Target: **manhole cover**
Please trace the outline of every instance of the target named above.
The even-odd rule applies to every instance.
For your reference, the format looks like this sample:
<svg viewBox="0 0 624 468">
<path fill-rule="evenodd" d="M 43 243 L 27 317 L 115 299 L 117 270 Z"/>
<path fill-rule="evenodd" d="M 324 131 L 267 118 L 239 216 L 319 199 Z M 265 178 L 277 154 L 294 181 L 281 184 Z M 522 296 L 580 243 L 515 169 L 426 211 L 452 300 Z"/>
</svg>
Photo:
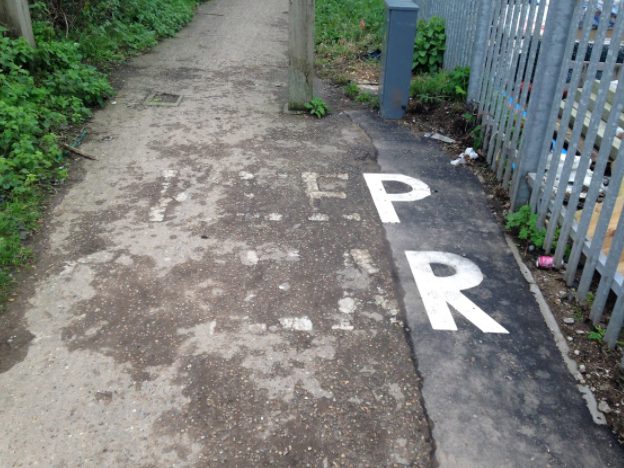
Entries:
<svg viewBox="0 0 624 468">
<path fill-rule="evenodd" d="M 151 106 L 165 106 L 174 107 L 179 105 L 182 99 L 182 96 L 174 94 L 168 93 L 159 93 L 154 93 L 147 97 L 145 104 Z"/>
</svg>

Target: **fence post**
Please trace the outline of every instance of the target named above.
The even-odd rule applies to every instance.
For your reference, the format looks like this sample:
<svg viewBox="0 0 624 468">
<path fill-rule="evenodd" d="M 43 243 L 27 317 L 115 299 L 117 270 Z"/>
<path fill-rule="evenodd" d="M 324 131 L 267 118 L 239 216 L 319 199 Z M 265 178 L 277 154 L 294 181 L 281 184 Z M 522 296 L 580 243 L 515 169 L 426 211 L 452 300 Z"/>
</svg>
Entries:
<svg viewBox="0 0 624 468">
<path fill-rule="evenodd" d="M 315 0 L 290 0 L 289 19 L 289 99 L 288 106 L 289 110 L 303 110 L 305 104 L 313 98 L 314 64 L 314 33 L 315 11 Z"/>
<path fill-rule="evenodd" d="M 536 172 L 541 159 L 546 158 L 549 145 L 552 135 L 547 133 L 552 130 L 551 119 L 556 117 L 552 112 L 557 112 L 562 96 L 557 96 L 559 81 L 562 77 L 562 68 L 568 66 L 566 54 L 570 29 L 578 27 L 574 22 L 574 13 L 577 0 L 551 0 L 545 25 L 544 34 L 542 38 L 536 70 L 536 82 L 529 84 L 532 86 L 526 121 L 520 149 L 516 171 L 513 178 L 511 194 L 511 207 L 513 211 L 530 200 L 530 189 L 526 176 L 532 172 Z M 536 34 L 540 35 L 540 25 L 536 25 Z M 536 180 L 536 190 L 541 182 Z"/>
<path fill-rule="evenodd" d="M 28 2 L 27 0 L 0 0 L 0 23 L 6 26 L 11 31 L 23 37 L 31 46 L 35 47 L 36 45 L 32 29 L 31 19 Z"/>
<path fill-rule="evenodd" d="M 474 50 L 471 64 L 470 79 L 468 91 L 468 104 L 473 105 L 478 99 L 483 79 L 487 49 L 487 44 L 490 32 L 494 7 L 494 3 L 490 0 L 479 0 L 475 41 L 473 46 Z"/>
</svg>

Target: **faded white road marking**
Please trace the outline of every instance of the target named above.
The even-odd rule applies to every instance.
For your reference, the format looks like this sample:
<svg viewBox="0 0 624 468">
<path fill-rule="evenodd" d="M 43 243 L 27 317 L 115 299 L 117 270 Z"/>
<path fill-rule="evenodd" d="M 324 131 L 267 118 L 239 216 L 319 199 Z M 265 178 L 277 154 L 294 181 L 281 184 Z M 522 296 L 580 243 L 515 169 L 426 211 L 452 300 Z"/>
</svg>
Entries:
<svg viewBox="0 0 624 468">
<path fill-rule="evenodd" d="M 306 193 L 310 199 L 315 200 L 315 199 L 330 198 L 346 199 L 346 193 L 339 191 L 324 191 L 319 188 L 319 184 L 318 182 L 319 178 L 336 179 L 344 181 L 348 180 L 348 174 L 332 174 L 322 175 L 312 172 L 305 172 L 301 174 L 306 186 Z"/>
<path fill-rule="evenodd" d="M 158 205 L 150 209 L 149 218 L 150 222 L 163 222 L 168 205 L 174 200 L 170 197 L 166 197 L 167 192 L 171 185 L 171 181 L 177 174 L 177 172 L 173 170 L 165 170 L 162 175 L 164 179 L 162 185 L 160 195 L 160 199 Z"/>
<path fill-rule="evenodd" d="M 178 328 L 177 332 L 179 336 L 180 335 L 184 335 L 192 333 L 194 336 L 195 340 L 204 340 L 211 336 L 213 336 L 216 328 L 216 321 L 211 321 L 205 323 L 196 325 L 195 327 L 189 328 Z"/>
<path fill-rule="evenodd" d="M 325 214 L 318 213 L 308 217 L 309 222 L 310 221 L 319 222 L 325 222 L 329 221 L 329 216 Z"/>
<path fill-rule="evenodd" d="M 270 214 L 266 216 L 266 219 L 270 221 L 280 221 L 283 219 L 283 215 L 278 213 L 270 213 Z"/>
<path fill-rule="evenodd" d="M 361 215 L 358 213 L 354 213 L 350 214 L 342 215 L 343 218 L 350 221 L 361 221 Z"/>
<path fill-rule="evenodd" d="M 406 256 L 433 329 L 457 331 L 457 326 L 454 320 L 449 306 L 451 306 L 468 320 L 485 333 L 496 333 L 505 334 L 510 333 L 469 299 L 461 291 L 473 288 L 481 284 L 484 278 L 482 273 L 478 266 L 471 261 L 458 255 L 444 252 L 426 251 L 406 251 Z M 442 277 L 434 275 L 431 264 L 438 264 L 450 267 L 456 271 L 454 275 Z"/>
<path fill-rule="evenodd" d="M 398 305 L 395 301 L 391 301 L 387 299 L 384 295 L 380 294 L 379 295 L 375 295 L 374 299 L 376 304 L 384 310 L 390 315 L 394 317 L 398 314 Z"/>
<path fill-rule="evenodd" d="M 259 260 L 259 258 L 257 252 L 253 250 L 249 250 L 240 253 L 240 259 L 242 264 L 248 266 L 253 266 L 257 264 Z"/>
<path fill-rule="evenodd" d="M 373 275 L 379 272 L 378 268 L 375 267 L 371 256 L 368 250 L 364 249 L 351 249 L 350 253 L 357 266 L 368 274 Z"/>
<path fill-rule="evenodd" d="M 340 299 L 338 303 L 340 312 L 347 314 L 353 314 L 356 308 L 356 302 L 353 298 L 349 297 L 345 297 L 341 299 Z"/>
<path fill-rule="evenodd" d="M 267 331 L 267 325 L 263 323 L 256 323 L 252 324 L 249 324 L 247 328 L 249 332 L 255 334 L 259 334 L 263 333 Z"/>
<path fill-rule="evenodd" d="M 299 331 L 312 331 L 313 325 L 311 321 L 306 315 L 302 317 L 292 317 L 280 318 L 279 321 L 282 328 L 287 329 Z"/>
<path fill-rule="evenodd" d="M 245 171 L 240 171 L 239 173 L 239 177 L 243 180 L 251 180 L 255 178 L 255 177 L 252 173 Z"/>
<path fill-rule="evenodd" d="M 332 330 L 350 331 L 354 331 L 354 327 L 348 320 L 344 320 L 339 323 L 340 324 L 334 325 L 332 326 Z"/>
<path fill-rule="evenodd" d="M 382 222 L 385 223 L 400 223 L 400 220 L 393 205 L 394 202 L 411 202 L 421 200 L 431 195 L 430 188 L 423 182 L 417 179 L 407 176 L 399 174 L 364 174 L 364 177 Z M 408 192 L 396 194 L 388 194 L 384 186 L 383 182 L 397 182 L 408 185 L 412 190 Z"/>
<path fill-rule="evenodd" d="M 358 304 L 357 300 L 349 296 L 345 296 L 338 301 L 338 310 L 344 315 L 340 317 L 337 324 L 332 326 L 332 330 L 352 331 L 354 330 L 353 321 L 353 316 L 357 308 Z"/>
</svg>

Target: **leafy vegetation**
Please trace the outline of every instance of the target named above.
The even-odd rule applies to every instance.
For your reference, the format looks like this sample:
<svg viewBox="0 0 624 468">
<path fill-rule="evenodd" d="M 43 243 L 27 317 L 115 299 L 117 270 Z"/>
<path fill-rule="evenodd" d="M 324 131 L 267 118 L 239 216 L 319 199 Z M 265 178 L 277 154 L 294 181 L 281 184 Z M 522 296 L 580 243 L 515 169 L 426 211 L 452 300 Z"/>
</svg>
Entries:
<svg viewBox="0 0 624 468">
<path fill-rule="evenodd" d="M 62 182 L 67 175 L 61 143 L 72 130 L 89 118 L 93 107 L 103 106 L 113 92 L 106 75 L 96 68 L 107 69 L 110 65 L 153 45 L 158 38 L 171 35 L 191 18 L 197 0 L 69 0 L 65 1 L 50 0 L 35 2 L 32 7 L 37 48 L 32 48 L 24 40 L 10 37 L 6 30 L 0 28 L 0 163 L 0 305 L 10 286 L 12 269 L 27 262 L 32 253 L 24 243 L 31 231 L 37 228 L 43 196 L 53 186 Z"/>
<path fill-rule="evenodd" d="M 588 340 L 597 342 L 602 344 L 605 343 L 605 339 L 607 330 L 606 328 L 596 323 L 593 328 L 587 335 Z M 617 340 L 616 344 L 619 346 L 624 346 L 624 340 Z"/>
<path fill-rule="evenodd" d="M 344 88 L 345 95 L 350 98 L 354 99 L 360 94 L 360 90 L 358 86 L 354 83 L 353 82 L 349 82 Z"/>
<path fill-rule="evenodd" d="M 538 249 L 543 249 L 547 231 L 545 228 L 537 228 L 538 215 L 532 211 L 529 205 L 524 205 L 515 212 L 510 212 L 506 217 L 506 229 L 515 233 L 519 239 L 524 241 Z M 560 234 L 560 229 L 558 226 L 555 231 L 552 247 L 556 249 Z M 571 249 L 567 244 L 564 253 L 564 259 L 569 257 Z"/>
<path fill-rule="evenodd" d="M 172 36 L 185 24 L 192 19 L 195 6 L 200 2 L 195 0 L 41 0 L 34 4 L 32 8 L 34 18 L 51 24 L 58 35 L 78 42 L 78 50 L 86 62 L 102 67 L 125 60 L 126 58 L 155 45 L 158 39 Z"/>
<path fill-rule="evenodd" d="M 443 18 L 437 17 L 432 17 L 429 21 L 419 20 L 418 25 L 413 57 L 413 71 L 417 73 L 435 73 L 441 69 L 444 61 L 444 55 L 446 48 L 446 43 L 445 22 Z"/>
<path fill-rule="evenodd" d="M 330 111 L 328 106 L 323 99 L 318 97 L 314 97 L 313 99 L 304 105 L 305 109 L 313 116 L 320 119 L 326 117 Z"/>
<path fill-rule="evenodd" d="M 412 97 L 423 104 L 428 105 L 438 104 L 444 101 L 451 101 L 455 100 L 459 101 L 465 99 L 471 70 L 467 67 L 459 67 L 451 71 L 441 71 L 416 75 L 412 81 L 410 91 Z"/>
<path fill-rule="evenodd" d="M 356 84 L 351 82 L 348 75 L 356 70 L 368 72 L 374 76 L 378 76 L 378 64 L 367 68 L 361 64 L 373 62 L 382 46 L 384 21 L 384 0 L 316 0 L 316 41 L 317 59 L 323 71 L 327 72 L 334 80 L 345 84 L 345 92 L 347 96 L 359 102 L 368 103 L 375 107 L 379 106 L 379 99 L 370 93 L 360 92 Z M 434 17 L 427 21 L 420 21 L 415 42 L 413 71 L 417 74 L 411 86 L 411 95 L 425 105 L 439 104 L 444 101 L 462 100 L 466 97 L 470 72 L 468 68 L 459 68 L 450 72 L 440 71 L 443 61 L 446 44 L 445 24 L 442 18 Z"/>
<path fill-rule="evenodd" d="M 599 325 L 595 325 L 594 330 L 588 333 L 587 335 L 587 339 L 591 341 L 603 342 L 606 334 L 606 329 L 603 327 Z"/>
<path fill-rule="evenodd" d="M 511 230 L 516 232 L 519 239 L 527 241 L 539 249 L 543 248 L 546 234 L 546 228 L 539 229 L 537 226 L 537 214 L 533 213 L 529 205 L 525 205 L 515 212 L 510 212 L 506 217 L 506 229 Z"/>
<path fill-rule="evenodd" d="M 515 232 L 520 240 L 527 241 L 538 249 L 543 249 L 546 233 L 546 228 L 537 228 L 538 215 L 532 211 L 529 205 L 524 205 L 515 212 L 509 213 L 506 217 L 506 229 Z M 557 228 L 552 248 L 556 248 L 558 237 L 559 239 L 559 228 Z M 568 249 L 566 249 L 566 256 L 569 255 Z"/>
</svg>

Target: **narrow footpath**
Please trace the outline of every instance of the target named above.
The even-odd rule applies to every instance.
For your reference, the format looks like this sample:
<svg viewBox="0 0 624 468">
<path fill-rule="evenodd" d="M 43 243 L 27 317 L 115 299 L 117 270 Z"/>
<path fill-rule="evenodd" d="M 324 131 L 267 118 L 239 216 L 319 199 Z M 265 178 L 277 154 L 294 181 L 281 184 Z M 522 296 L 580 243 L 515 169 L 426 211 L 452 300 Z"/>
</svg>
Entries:
<svg viewBox="0 0 624 468">
<path fill-rule="evenodd" d="M 99 159 L 83 163 L 84 172 L 51 212 L 33 277 L 0 325 L 13 353 L 3 353 L 0 378 L 0 466 L 101 466 L 379 466 L 398 465 L 431 466 L 432 449 L 428 422 L 420 402 L 420 386 L 405 333 L 382 227 L 360 174 L 376 170 L 374 150 L 365 134 L 344 114 L 321 120 L 281 113 L 287 97 L 288 0 L 214 0 L 202 6 L 195 21 L 178 35 L 124 67 L 118 79 L 122 85 L 115 102 L 94 116 L 84 150 Z"/>
<path fill-rule="evenodd" d="M 93 467 L 252 466 L 369 467 L 397 466 L 467 468 L 538 467 L 623 467 L 624 452 L 604 426 L 596 426 L 490 211 L 478 180 L 464 168 L 454 168 L 440 148 L 366 111 L 336 109 L 326 120 L 282 113 L 287 99 L 288 0 L 213 0 L 202 5 L 194 22 L 177 36 L 125 66 L 115 75 L 120 90 L 113 103 L 93 117 L 84 149 L 98 160 L 82 161 L 48 215 L 34 268 L 0 323 L 0 466 Z"/>
</svg>

